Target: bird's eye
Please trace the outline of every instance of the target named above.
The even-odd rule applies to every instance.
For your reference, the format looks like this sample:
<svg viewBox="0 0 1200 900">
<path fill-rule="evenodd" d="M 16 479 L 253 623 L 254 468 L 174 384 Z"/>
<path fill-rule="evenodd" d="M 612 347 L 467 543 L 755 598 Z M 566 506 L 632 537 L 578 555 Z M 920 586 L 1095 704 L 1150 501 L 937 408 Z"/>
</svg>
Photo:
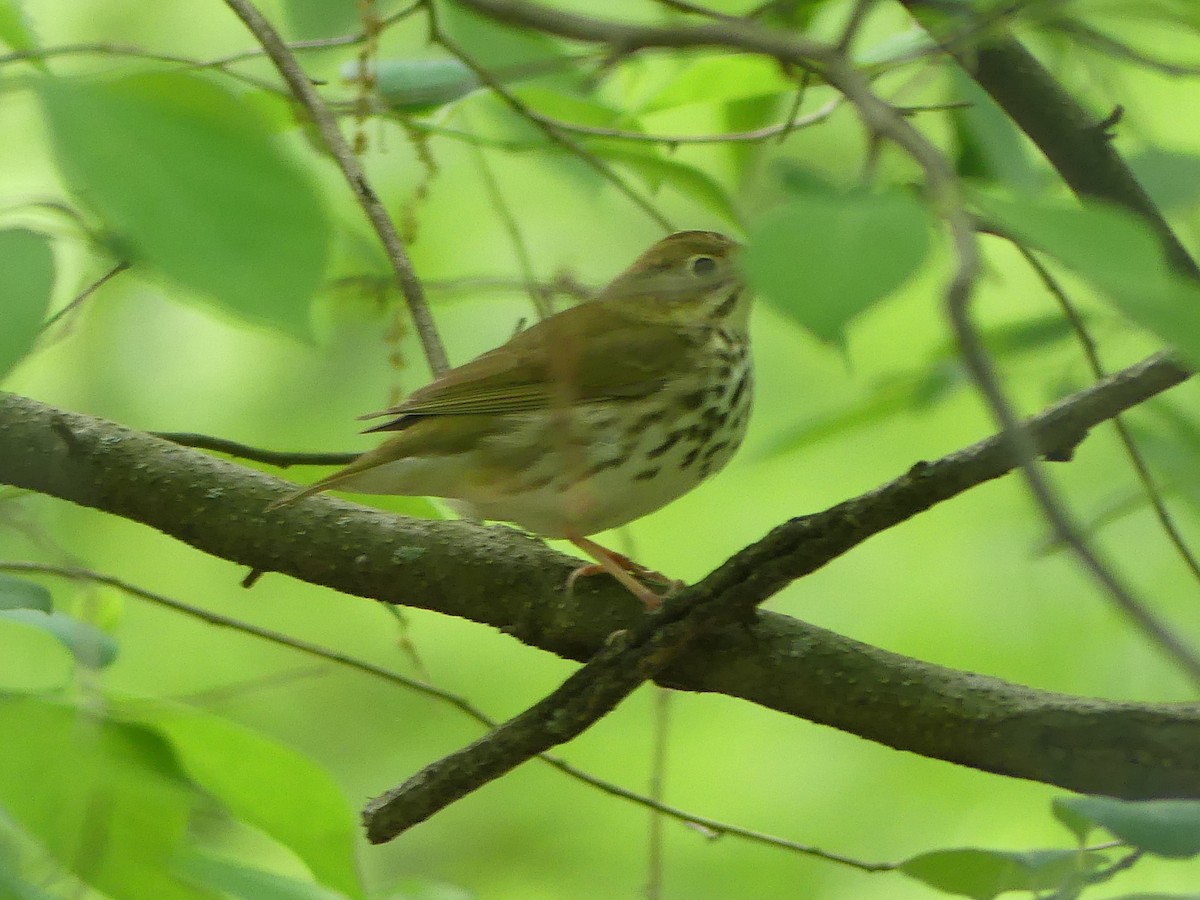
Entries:
<svg viewBox="0 0 1200 900">
<path fill-rule="evenodd" d="M 689 260 L 689 267 L 692 274 L 696 276 L 706 276 L 711 274 L 717 269 L 717 262 L 713 257 L 704 255 L 698 255 Z"/>
</svg>

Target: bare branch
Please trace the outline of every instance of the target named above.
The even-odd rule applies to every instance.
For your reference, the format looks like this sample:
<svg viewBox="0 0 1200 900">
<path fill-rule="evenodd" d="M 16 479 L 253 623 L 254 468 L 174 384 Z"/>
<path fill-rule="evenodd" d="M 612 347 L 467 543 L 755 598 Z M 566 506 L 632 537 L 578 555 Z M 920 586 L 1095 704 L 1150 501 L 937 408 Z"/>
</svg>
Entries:
<svg viewBox="0 0 1200 900">
<path fill-rule="evenodd" d="M 404 247 L 386 211 L 368 182 L 354 154 L 338 129 L 337 122 L 277 32 L 249 0 L 224 0 L 243 22 L 263 47 L 297 100 L 310 115 L 327 148 L 333 156 L 384 247 L 411 315 L 431 371 L 437 376 L 449 370 L 449 363 L 419 282 Z"/>
</svg>

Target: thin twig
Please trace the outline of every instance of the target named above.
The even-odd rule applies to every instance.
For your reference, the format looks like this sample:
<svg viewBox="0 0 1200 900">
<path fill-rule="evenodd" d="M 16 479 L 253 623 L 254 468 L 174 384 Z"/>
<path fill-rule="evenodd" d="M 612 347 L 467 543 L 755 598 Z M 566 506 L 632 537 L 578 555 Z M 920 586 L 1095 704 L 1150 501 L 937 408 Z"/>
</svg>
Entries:
<svg viewBox="0 0 1200 900">
<path fill-rule="evenodd" d="M 343 466 L 358 458 L 362 453 L 340 452 L 308 452 L 278 451 L 255 447 L 224 438 L 191 432 L 150 432 L 155 436 L 182 446 L 218 452 L 235 458 L 258 462 L 283 468 L 295 465 L 330 466 Z"/>
<path fill-rule="evenodd" d="M 357 159 L 338 129 L 337 122 L 275 29 L 249 0 L 224 0 L 244 23 L 262 46 L 298 101 L 310 115 L 325 145 L 337 163 L 351 189 L 382 243 L 408 307 L 431 371 L 438 377 L 449 369 L 447 357 L 435 324 L 406 251 L 389 216 L 368 182 Z"/>
<path fill-rule="evenodd" d="M 810 126 L 824 121 L 845 101 L 840 95 L 812 113 L 795 119 L 748 131 L 716 134 L 670 135 L 654 134 L 565 122 L 542 114 L 530 109 L 528 114 L 545 124 L 557 129 L 587 136 L 666 145 L 735 143 L 740 142 L 757 142 L 801 128 Z"/>
<path fill-rule="evenodd" d="M 122 579 L 79 566 L 56 565 L 21 561 L 0 561 L 0 571 L 56 577 L 101 584 L 209 624 L 233 630 L 394 684 L 451 707 L 486 728 L 494 728 L 498 723 L 464 697 L 396 672 L 307 641 L 207 610 L 143 588 Z M 654 812 L 706 832 L 710 837 L 726 835 L 820 859 L 866 872 L 884 871 L 894 868 L 896 864 L 865 862 L 767 834 L 692 814 L 598 778 L 550 754 L 542 753 L 537 758 L 568 776 L 609 795 L 645 807 Z"/>
<path fill-rule="evenodd" d="M 717 20 L 735 21 L 737 17 L 682 0 L 654 0 L 659 5 L 680 12 L 691 15 L 695 15 Z"/>
<path fill-rule="evenodd" d="M 623 194 L 657 224 L 669 233 L 677 229 L 653 204 L 632 188 L 609 166 L 585 148 L 567 136 L 538 118 L 536 114 L 458 44 L 441 31 L 431 10 L 430 15 L 432 39 L 474 72 L 482 84 L 488 88 L 518 115 L 530 121 L 553 142 L 588 165 Z"/>
<path fill-rule="evenodd" d="M 651 731 L 651 769 L 648 788 L 650 798 L 660 804 L 665 796 L 665 783 L 667 764 L 667 753 L 672 695 L 671 689 L 656 685 L 653 688 L 653 727 Z M 663 887 L 664 861 L 664 818 L 657 810 L 651 808 L 649 821 L 647 864 L 648 872 L 647 884 L 645 893 L 647 900 L 661 900 Z"/>
<path fill-rule="evenodd" d="M 1200 563 L 1177 528 L 1144 458 L 1123 418 L 1117 415 L 1111 420 L 1163 531 L 1178 553 L 1195 580 L 1200 583 Z M 1058 280 L 1041 261 L 1032 250 L 1019 241 L 1012 240 L 1018 251 L 1038 276 L 1047 290 L 1056 300 L 1076 335 L 1094 378 L 1101 379 L 1107 374 L 1100 358 L 1098 349 L 1083 321 Z"/>
<path fill-rule="evenodd" d="M 84 55 L 119 56 L 175 64 L 189 68 L 216 68 L 224 74 L 258 89 L 274 93 L 282 93 L 278 86 L 253 76 L 215 64 L 209 64 L 197 59 L 149 50 L 138 46 L 107 42 L 89 42 L 18 51 L 0 55 L 0 65 L 52 58 L 57 56 Z"/>
<path fill-rule="evenodd" d="M 325 49 L 356 45 L 366 40 L 369 36 L 367 29 L 361 29 L 355 33 L 336 37 L 289 42 L 286 46 L 293 52 Z M 392 14 L 384 17 L 371 29 L 370 34 L 377 34 L 398 23 L 420 9 L 425 0 L 416 1 Z M 261 56 L 266 52 L 264 48 L 258 47 L 215 58 L 199 64 L 205 67 L 220 67 Z"/>
<path fill-rule="evenodd" d="M 519 226 L 508 205 L 499 184 L 483 151 L 478 145 L 472 145 L 479 172 L 494 209 L 508 235 L 524 284 L 524 288 L 532 303 L 539 319 L 546 319 L 553 311 L 549 301 L 549 296 L 539 284 L 535 274 L 531 257 Z"/>
<path fill-rule="evenodd" d="M 99 289 L 119 274 L 129 269 L 131 265 L 128 261 L 122 260 L 117 263 L 110 269 L 83 289 L 80 293 L 67 304 L 47 318 L 39 328 L 39 333 L 45 332 L 66 316 L 78 308 Z"/>
<path fill-rule="evenodd" d="M 841 36 L 836 44 L 837 51 L 842 54 L 848 54 L 875 0 L 855 0 Z"/>
<path fill-rule="evenodd" d="M 1041 23 L 1046 27 L 1060 31 L 1090 46 L 1094 49 L 1111 57 L 1134 63 L 1139 66 L 1165 74 L 1178 77 L 1193 77 L 1200 76 L 1200 64 L 1184 64 L 1158 59 L 1081 21 L 1064 19 Z"/>
</svg>

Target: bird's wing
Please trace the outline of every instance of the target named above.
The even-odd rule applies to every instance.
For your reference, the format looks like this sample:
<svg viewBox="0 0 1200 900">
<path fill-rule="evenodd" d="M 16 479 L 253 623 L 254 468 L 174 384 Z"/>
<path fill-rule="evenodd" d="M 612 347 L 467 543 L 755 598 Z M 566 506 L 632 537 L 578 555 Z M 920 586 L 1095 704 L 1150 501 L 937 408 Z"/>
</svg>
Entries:
<svg viewBox="0 0 1200 900">
<path fill-rule="evenodd" d="M 409 416 L 492 414 L 543 409 L 553 405 L 649 395 L 658 389 L 688 363 L 696 338 L 674 325 L 646 320 L 627 311 L 621 302 L 585 303 L 536 324 L 502 346 L 456 368 L 414 393 L 398 406 L 362 417 L 395 416 L 395 420 L 369 430 L 373 431 L 394 430 L 405 427 Z"/>
</svg>

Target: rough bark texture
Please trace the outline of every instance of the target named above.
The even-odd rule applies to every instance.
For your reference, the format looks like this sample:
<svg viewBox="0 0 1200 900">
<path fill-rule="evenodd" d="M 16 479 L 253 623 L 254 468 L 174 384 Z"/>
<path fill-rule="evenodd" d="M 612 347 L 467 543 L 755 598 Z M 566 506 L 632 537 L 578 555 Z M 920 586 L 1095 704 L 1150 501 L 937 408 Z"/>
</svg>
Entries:
<svg viewBox="0 0 1200 900">
<path fill-rule="evenodd" d="M 787 522 L 735 556 L 696 587 L 697 596 L 732 596 L 747 609 L 747 620 L 703 637 L 659 679 L 680 689 L 723 693 L 923 755 L 1079 790 L 1133 797 L 1200 796 L 1200 704 L 1121 704 L 1043 692 L 906 658 L 837 635 L 785 616 L 753 610 L 752 606 L 871 536 L 1013 467 L 1005 442 L 995 436 L 942 459 L 917 465 L 895 481 L 823 512 Z M 637 600 L 604 579 L 590 579 L 568 598 L 562 587 L 577 561 L 507 527 L 405 519 L 324 496 L 268 512 L 267 505 L 290 487 L 278 479 L 95 418 L 62 412 L 16 395 L 0 394 L 0 480 L 139 521 L 221 558 L 385 602 L 419 606 L 493 625 L 524 642 L 570 659 L 588 659 L 618 630 L 634 627 L 642 614 Z M 1092 426 L 1188 377 L 1167 358 L 1154 357 L 1068 399 L 1030 421 L 1042 450 L 1057 456 L 1070 451 Z"/>
</svg>

